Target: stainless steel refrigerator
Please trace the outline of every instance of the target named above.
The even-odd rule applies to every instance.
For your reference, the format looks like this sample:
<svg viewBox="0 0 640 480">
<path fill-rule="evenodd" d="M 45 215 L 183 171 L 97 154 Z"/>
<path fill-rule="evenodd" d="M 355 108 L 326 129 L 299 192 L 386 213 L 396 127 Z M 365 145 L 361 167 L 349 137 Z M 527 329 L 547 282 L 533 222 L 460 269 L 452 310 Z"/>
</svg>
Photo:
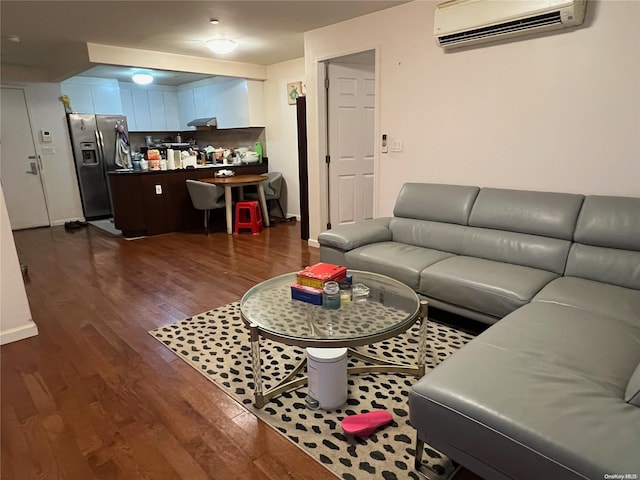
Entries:
<svg viewBox="0 0 640 480">
<path fill-rule="evenodd" d="M 67 116 L 74 159 L 84 214 L 87 219 L 106 217 L 112 213 L 109 189 L 106 173 L 121 167 L 116 164 L 116 150 L 117 128 L 120 124 L 126 136 L 128 136 L 126 117 L 119 115 L 100 115 L 72 113 Z"/>
</svg>

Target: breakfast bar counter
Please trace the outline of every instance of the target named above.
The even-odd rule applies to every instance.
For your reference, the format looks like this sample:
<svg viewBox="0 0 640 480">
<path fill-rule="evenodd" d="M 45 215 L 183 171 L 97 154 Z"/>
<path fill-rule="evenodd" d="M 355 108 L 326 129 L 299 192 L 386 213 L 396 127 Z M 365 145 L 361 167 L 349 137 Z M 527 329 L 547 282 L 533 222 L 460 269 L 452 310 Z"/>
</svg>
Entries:
<svg viewBox="0 0 640 480">
<path fill-rule="evenodd" d="M 202 213 L 193 207 L 186 185 L 186 179 L 201 179 L 214 177 L 216 172 L 222 168 L 234 171 L 236 175 L 255 175 L 267 173 L 268 167 L 265 157 L 264 163 L 247 165 L 222 165 L 173 170 L 108 172 L 108 177 L 115 228 L 121 230 L 124 237 L 149 236 L 178 231 L 194 230 L 200 228 L 202 223 Z"/>
</svg>

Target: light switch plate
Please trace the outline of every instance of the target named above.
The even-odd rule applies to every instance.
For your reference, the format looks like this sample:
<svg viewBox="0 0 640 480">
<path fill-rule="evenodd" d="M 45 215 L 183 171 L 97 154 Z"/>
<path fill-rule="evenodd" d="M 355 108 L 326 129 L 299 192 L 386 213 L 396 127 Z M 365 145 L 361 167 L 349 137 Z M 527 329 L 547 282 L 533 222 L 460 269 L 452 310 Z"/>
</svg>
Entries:
<svg viewBox="0 0 640 480">
<path fill-rule="evenodd" d="M 156 185 L 155 186 L 155 192 L 157 195 L 161 195 L 162 193 L 162 186 L 158 184 Z"/>
<path fill-rule="evenodd" d="M 391 142 L 391 151 L 394 152 L 401 152 L 402 150 L 402 140 L 394 140 L 392 141 Z"/>
</svg>

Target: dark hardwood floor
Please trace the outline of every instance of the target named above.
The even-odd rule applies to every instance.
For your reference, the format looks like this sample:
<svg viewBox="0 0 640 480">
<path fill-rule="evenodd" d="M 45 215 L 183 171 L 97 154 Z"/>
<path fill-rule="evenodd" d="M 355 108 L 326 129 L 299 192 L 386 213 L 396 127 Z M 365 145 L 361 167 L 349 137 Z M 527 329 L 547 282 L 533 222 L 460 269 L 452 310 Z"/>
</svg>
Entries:
<svg viewBox="0 0 640 480">
<path fill-rule="evenodd" d="M 6 479 L 234 479 L 336 479 L 326 469 L 257 418 L 147 334 L 149 330 L 239 299 L 248 288 L 263 280 L 319 261 L 319 251 L 300 239 L 299 225 L 285 222 L 256 235 L 246 234 L 236 236 L 217 231 L 208 237 L 199 232 L 170 234 L 135 240 L 124 240 L 92 226 L 69 232 L 60 226 L 14 232 L 19 259 L 29 267 L 26 287 L 32 313 L 40 335 L 3 346 L 0 350 L 1 374 L 1 478 Z M 465 471 L 457 479 L 476 479 Z"/>
</svg>

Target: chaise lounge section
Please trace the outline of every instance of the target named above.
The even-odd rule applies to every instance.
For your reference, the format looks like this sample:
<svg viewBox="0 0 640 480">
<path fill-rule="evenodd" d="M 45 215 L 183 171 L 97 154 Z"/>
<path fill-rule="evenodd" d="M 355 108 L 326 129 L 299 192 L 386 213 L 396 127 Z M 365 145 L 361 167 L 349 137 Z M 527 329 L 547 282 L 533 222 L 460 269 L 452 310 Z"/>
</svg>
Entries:
<svg viewBox="0 0 640 480">
<path fill-rule="evenodd" d="M 416 429 L 419 443 L 424 441 L 486 479 L 594 479 L 619 474 L 640 479 L 640 198 L 595 196 L 430 184 L 405 184 L 394 207 L 394 217 L 339 227 L 320 234 L 321 260 L 386 274 L 405 282 L 439 308 L 493 325 L 413 385 L 409 398 L 410 420 Z"/>
</svg>

